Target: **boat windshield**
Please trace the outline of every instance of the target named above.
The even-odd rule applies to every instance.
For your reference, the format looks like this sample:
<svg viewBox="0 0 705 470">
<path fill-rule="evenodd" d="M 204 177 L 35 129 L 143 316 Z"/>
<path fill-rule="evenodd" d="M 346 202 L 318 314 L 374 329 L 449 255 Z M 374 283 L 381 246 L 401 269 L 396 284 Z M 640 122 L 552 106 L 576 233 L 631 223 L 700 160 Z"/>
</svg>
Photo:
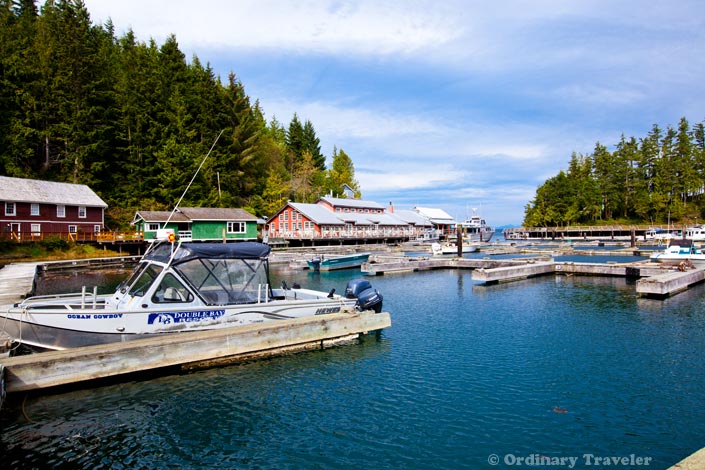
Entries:
<svg viewBox="0 0 705 470">
<path fill-rule="evenodd" d="M 264 302 L 269 294 L 267 262 L 261 259 L 221 259 L 195 258 L 173 267 L 209 305 L 219 305 Z"/>
<path fill-rule="evenodd" d="M 164 268 L 158 265 L 148 264 L 131 286 L 127 284 L 129 288 L 129 295 L 134 296 L 143 296 L 157 277 L 158 277 Z"/>
</svg>

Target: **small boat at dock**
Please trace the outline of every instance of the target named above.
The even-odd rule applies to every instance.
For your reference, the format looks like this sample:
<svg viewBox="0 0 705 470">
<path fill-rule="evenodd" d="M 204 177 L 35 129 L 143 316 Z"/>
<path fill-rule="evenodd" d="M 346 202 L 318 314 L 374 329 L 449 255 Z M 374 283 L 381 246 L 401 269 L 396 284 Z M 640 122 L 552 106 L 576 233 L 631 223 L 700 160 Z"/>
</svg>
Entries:
<svg viewBox="0 0 705 470">
<path fill-rule="evenodd" d="M 342 255 L 317 256 L 306 262 L 309 268 L 316 272 L 321 271 L 328 271 L 353 268 L 359 267 L 369 259 L 370 253 L 354 253 L 356 254 Z"/>
<path fill-rule="evenodd" d="M 363 278 L 348 282 L 344 295 L 335 294 L 335 289 L 323 292 L 282 284 L 281 288 L 273 288 L 269 280 L 269 256 L 271 249 L 268 245 L 254 242 L 226 243 L 192 243 L 173 241 L 154 243 L 142 258 L 130 277 L 121 283 L 113 294 L 101 295 L 97 292 L 29 297 L 18 303 L 0 308 L 0 328 L 15 342 L 42 349 L 56 350 L 139 339 L 149 335 L 160 335 L 207 330 L 348 311 L 382 311 L 382 296 Z"/>
<path fill-rule="evenodd" d="M 689 262 L 698 267 L 705 267 L 705 255 L 700 248 L 693 244 L 693 241 L 689 239 L 673 239 L 665 250 L 651 255 L 649 261 L 663 263 L 674 263 Z"/>
<path fill-rule="evenodd" d="M 458 247 L 456 243 L 451 241 L 441 243 L 432 243 L 431 250 L 433 255 L 457 255 L 458 251 Z M 478 251 L 478 246 L 469 243 L 463 242 L 462 247 L 462 253 L 473 253 Z"/>
</svg>

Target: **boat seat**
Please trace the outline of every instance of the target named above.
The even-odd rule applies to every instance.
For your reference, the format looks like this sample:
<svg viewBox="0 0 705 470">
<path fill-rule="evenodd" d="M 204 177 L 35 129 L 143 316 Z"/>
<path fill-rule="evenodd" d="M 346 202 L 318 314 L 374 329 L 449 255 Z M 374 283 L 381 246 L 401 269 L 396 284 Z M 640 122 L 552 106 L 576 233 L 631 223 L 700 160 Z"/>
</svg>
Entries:
<svg viewBox="0 0 705 470">
<path fill-rule="evenodd" d="M 172 287 L 167 287 L 164 292 L 164 301 L 169 302 L 182 302 L 185 300 L 181 294 L 176 288 Z"/>
</svg>

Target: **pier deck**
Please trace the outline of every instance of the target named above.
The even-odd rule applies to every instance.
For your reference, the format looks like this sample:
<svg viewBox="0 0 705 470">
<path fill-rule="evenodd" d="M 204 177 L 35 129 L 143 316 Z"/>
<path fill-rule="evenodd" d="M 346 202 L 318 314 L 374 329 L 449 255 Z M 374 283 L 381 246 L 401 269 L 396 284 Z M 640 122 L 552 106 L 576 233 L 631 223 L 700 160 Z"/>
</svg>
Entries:
<svg viewBox="0 0 705 470">
<path fill-rule="evenodd" d="M 12 304 L 20 301 L 29 293 L 33 290 L 35 276 L 37 269 L 38 263 L 14 263 L 6 266 L 0 270 L 0 305 Z"/>
<path fill-rule="evenodd" d="M 1 359 L 5 372 L 6 391 L 10 393 L 40 389 L 147 370 L 176 366 L 186 369 L 211 366 L 310 349 L 319 349 L 356 338 L 361 334 L 386 328 L 392 325 L 389 313 L 347 312 L 213 330 L 187 333 L 178 333 L 124 342 L 40 353 Z"/>
</svg>

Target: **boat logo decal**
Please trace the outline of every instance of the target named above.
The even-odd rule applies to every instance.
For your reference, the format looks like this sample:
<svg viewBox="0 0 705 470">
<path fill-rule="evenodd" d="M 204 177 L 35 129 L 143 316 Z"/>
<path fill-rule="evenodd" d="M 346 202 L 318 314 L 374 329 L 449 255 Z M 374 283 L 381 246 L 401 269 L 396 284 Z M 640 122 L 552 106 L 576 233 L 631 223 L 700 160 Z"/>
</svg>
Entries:
<svg viewBox="0 0 705 470">
<path fill-rule="evenodd" d="M 338 306 L 334 307 L 328 307 L 318 308 L 315 313 L 315 315 L 320 315 L 340 312 L 340 308 L 341 307 Z"/>
<path fill-rule="evenodd" d="M 167 312 L 151 313 L 148 317 L 148 324 L 169 324 L 195 322 L 205 320 L 216 320 L 225 314 L 225 310 L 222 309 L 218 310 L 206 310 L 198 311 L 176 312 Z"/>
</svg>

